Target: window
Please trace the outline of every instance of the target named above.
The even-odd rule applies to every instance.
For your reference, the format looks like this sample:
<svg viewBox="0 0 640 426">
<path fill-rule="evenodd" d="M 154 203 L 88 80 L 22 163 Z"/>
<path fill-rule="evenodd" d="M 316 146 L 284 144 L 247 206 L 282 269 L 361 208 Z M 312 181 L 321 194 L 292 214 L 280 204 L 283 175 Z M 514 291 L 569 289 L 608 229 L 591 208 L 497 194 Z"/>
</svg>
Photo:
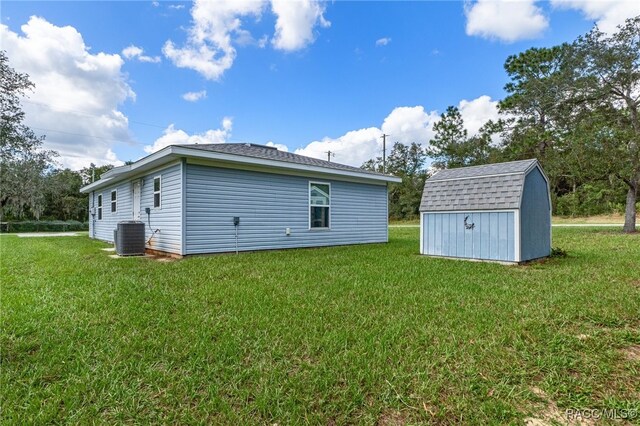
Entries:
<svg viewBox="0 0 640 426">
<path fill-rule="evenodd" d="M 97 212 L 98 220 L 102 220 L 102 194 L 100 194 L 98 195 L 97 204 Z"/>
<path fill-rule="evenodd" d="M 159 176 L 154 178 L 153 183 L 153 204 L 154 208 L 160 208 L 161 206 L 161 177 Z"/>
<path fill-rule="evenodd" d="M 113 190 L 112 192 L 111 190 L 111 212 L 113 213 L 117 212 L 117 190 Z"/>
<path fill-rule="evenodd" d="M 328 229 L 330 226 L 330 184 L 326 183 L 320 183 L 310 182 L 309 190 L 310 220 L 310 229 L 318 228 L 323 229 L 321 228 Z"/>
</svg>

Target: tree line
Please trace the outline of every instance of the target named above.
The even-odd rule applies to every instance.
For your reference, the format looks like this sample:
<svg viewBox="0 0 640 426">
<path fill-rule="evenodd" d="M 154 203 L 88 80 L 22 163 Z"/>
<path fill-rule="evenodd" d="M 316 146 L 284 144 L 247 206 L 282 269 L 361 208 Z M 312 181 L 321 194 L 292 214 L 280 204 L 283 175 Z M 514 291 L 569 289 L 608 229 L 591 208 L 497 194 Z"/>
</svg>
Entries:
<svg viewBox="0 0 640 426">
<path fill-rule="evenodd" d="M 0 118 L 0 221 L 31 219 L 39 220 L 46 219 L 87 221 L 88 215 L 88 195 L 79 193 L 80 188 L 114 166 L 109 165 L 97 167 L 93 164 L 78 171 L 57 167 L 56 159 L 59 155 L 56 151 L 43 149 L 44 136 L 37 136 L 24 122 L 25 114 L 20 105 L 20 98 L 27 95 L 34 87 L 28 76 L 17 72 L 9 66 L 7 55 L 4 51 L 0 51 Z"/>
<path fill-rule="evenodd" d="M 554 213 L 562 215 L 592 215 L 625 209 L 625 232 L 635 231 L 637 195 L 640 189 L 640 16 L 627 20 L 613 35 L 604 34 L 596 27 L 572 42 L 548 48 L 532 48 L 507 58 L 504 66 L 508 79 L 505 89 L 506 97 L 499 101 L 500 120 L 486 122 L 477 134 L 469 136 L 459 109 L 449 106 L 434 126 L 434 137 L 429 141 L 416 141 L 410 145 L 394 144 L 386 162 L 386 172 L 402 177 L 402 183 L 391 185 L 389 192 L 389 215 L 395 219 L 417 218 L 423 185 L 430 173 L 438 169 L 533 158 L 540 161 L 550 180 Z M 43 149 L 44 137 L 37 135 L 24 124 L 25 115 L 19 100 L 34 88 L 27 75 L 16 72 L 10 66 L 5 52 L 0 51 L 1 92 L 0 97 L 0 220 L 25 219 L 71 219 L 85 221 L 88 216 L 87 196 L 79 193 L 80 188 L 113 166 L 97 167 L 93 164 L 79 171 L 56 168 L 57 152 Z M 382 172 L 382 160 L 379 156 L 364 163 L 363 168 Z M 426 167 L 430 158 L 431 168 Z"/>
<path fill-rule="evenodd" d="M 395 143 L 389 156 L 386 171 L 401 176 L 402 182 L 391 187 L 389 197 L 390 217 L 397 219 L 417 218 L 422 186 L 429 174 L 439 169 L 535 158 L 540 161 L 550 180 L 554 213 L 562 215 L 591 215 L 625 210 L 624 231 L 634 233 L 640 180 L 640 16 L 628 20 L 611 35 L 601 32 L 597 26 L 571 43 L 547 48 L 532 48 L 507 58 L 504 67 L 509 80 L 505 87 L 506 97 L 499 102 L 500 120 L 486 122 L 476 135 L 468 135 L 460 111 L 454 106 L 448 107 L 434 126 L 435 136 L 429 141 L 417 141 L 409 146 Z M 363 168 L 382 171 L 382 158 L 376 158 L 363 163 Z M 430 157 L 433 161 L 429 170 L 425 166 Z"/>
</svg>

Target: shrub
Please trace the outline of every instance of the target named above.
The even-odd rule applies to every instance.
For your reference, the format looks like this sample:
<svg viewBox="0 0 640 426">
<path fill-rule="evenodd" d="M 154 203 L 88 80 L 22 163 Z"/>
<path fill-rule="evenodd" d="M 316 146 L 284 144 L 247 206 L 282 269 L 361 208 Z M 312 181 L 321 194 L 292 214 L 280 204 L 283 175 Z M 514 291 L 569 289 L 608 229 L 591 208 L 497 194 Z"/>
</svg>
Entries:
<svg viewBox="0 0 640 426">
<path fill-rule="evenodd" d="M 88 222 L 81 222 L 72 220 L 68 221 L 57 221 L 22 221 L 2 222 L 0 225 L 0 232 L 4 233 L 11 232 L 53 232 L 76 231 L 87 231 L 89 227 Z"/>
</svg>

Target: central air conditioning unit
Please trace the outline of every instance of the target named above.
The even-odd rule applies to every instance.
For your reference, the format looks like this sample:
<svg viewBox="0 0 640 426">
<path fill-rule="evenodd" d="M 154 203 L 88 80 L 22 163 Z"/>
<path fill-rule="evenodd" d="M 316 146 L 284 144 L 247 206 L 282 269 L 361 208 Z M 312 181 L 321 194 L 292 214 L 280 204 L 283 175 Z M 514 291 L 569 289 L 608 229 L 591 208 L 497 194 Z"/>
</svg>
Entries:
<svg viewBox="0 0 640 426">
<path fill-rule="evenodd" d="M 114 238 L 116 253 L 121 256 L 129 256 L 144 255 L 145 251 L 145 223 L 138 221 L 122 221 L 117 223 L 117 229 L 114 230 Z"/>
</svg>

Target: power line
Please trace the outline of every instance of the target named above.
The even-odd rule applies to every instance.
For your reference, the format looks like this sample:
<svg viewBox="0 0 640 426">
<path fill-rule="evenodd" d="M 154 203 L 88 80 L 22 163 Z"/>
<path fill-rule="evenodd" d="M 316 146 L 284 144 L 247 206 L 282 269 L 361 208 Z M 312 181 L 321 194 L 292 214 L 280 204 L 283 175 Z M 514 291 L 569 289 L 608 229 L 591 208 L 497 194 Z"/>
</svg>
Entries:
<svg viewBox="0 0 640 426">
<path fill-rule="evenodd" d="M 77 133 L 45 128 L 30 126 L 31 129 L 39 130 L 45 132 L 51 132 L 71 135 L 78 136 L 89 139 L 98 139 L 111 142 L 122 143 L 132 145 L 139 145 L 143 147 L 149 146 L 153 145 L 154 141 L 148 143 L 131 140 L 127 140 L 115 139 L 92 135 Z M 235 139 L 230 139 L 223 141 L 226 143 L 247 143 L 246 141 L 242 141 Z"/>
<path fill-rule="evenodd" d="M 94 139 L 99 139 L 107 141 L 123 143 L 135 143 L 142 144 L 144 143 L 134 141 L 130 141 L 120 140 L 91 135 L 77 133 L 43 128 L 38 127 L 30 126 L 30 128 L 47 132 L 53 132 L 71 135 Z"/>
<path fill-rule="evenodd" d="M 24 99 L 21 101 L 28 103 L 45 107 L 55 112 L 64 112 L 91 117 L 99 118 L 103 118 L 105 115 L 100 115 L 84 112 L 77 110 L 64 107 L 60 107 L 59 105 L 48 104 Z M 127 122 L 142 125 L 158 128 L 164 129 L 168 126 L 165 126 L 143 122 L 135 120 L 131 120 L 127 118 Z M 62 109 L 64 111 L 59 111 Z"/>
</svg>

